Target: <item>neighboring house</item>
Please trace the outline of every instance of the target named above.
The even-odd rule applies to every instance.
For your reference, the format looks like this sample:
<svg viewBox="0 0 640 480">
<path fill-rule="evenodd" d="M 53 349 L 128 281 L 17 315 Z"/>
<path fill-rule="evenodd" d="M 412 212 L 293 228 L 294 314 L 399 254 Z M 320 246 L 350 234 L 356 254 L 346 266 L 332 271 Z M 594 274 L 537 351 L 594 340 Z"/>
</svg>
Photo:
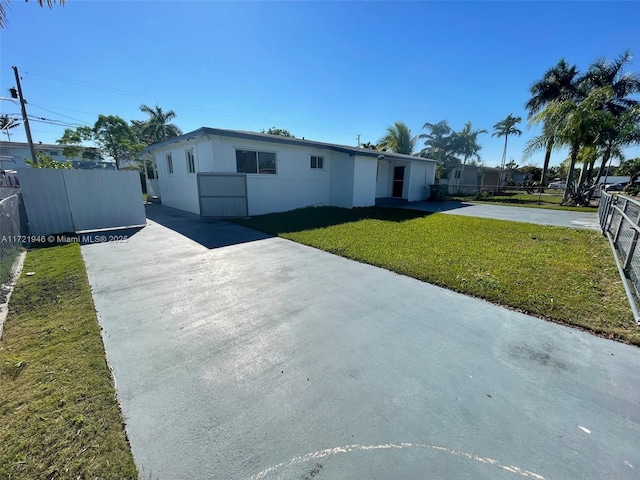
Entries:
<svg viewBox="0 0 640 480">
<path fill-rule="evenodd" d="M 36 152 L 40 152 L 58 161 L 65 162 L 71 162 L 73 167 L 79 169 L 115 169 L 115 163 L 101 160 L 90 160 L 79 157 L 67 157 L 62 153 L 66 145 L 48 144 L 38 143 L 34 145 Z M 31 155 L 28 143 L 24 142 L 14 142 L 0 141 L 0 168 L 6 170 L 14 170 L 28 166 L 25 162 L 25 158 L 30 159 Z"/>
<path fill-rule="evenodd" d="M 476 194 L 483 191 L 494 192 L 498 190 L 500 169 L 491 167 L 468 165 L 464 166 L 464 173 L 462 165 L 459 165 L 451 170 L 447 178 L 448 188 L 448 194 L 453 195 Z"/>
<path fill-rule="evenodd" d="M 286 211 L 309 206 L 335 206 L 349 208 L 375 205 L 376 199 L 390 197 L 414 201 L 427 199 L 429 185 L 434 183 L 436 161 L 407 155 L 259 133 L 202 127 L 192 132 L 147 147 L 144 153 L 150 153 L 159 194 L 164 205 L 207 216 L 220 205 L 244 205 L 244 216 Z"/>
</svg>

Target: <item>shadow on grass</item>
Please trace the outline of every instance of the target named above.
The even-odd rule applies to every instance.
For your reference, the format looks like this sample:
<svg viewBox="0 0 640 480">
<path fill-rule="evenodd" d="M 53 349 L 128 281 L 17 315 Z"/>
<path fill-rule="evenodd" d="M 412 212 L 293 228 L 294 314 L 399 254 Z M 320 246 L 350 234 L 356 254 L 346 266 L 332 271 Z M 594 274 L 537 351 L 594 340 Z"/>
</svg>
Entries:
<svg viewBox="0 0 640 480">
<path fill-rule="evenodd" d="M 336 207 L 310 207 L 292 211 L 258 216 L 248 219 L 239 219 L 234 222 L 247 227 L 274 235 L 324 228 L 337 225 L 356 222 L 367 219 L 378 220 L 390 222 L 402 222 L 428 216 L 431 212 L 391 208 L 367 207 L 348 209 Z"/>
</svg>

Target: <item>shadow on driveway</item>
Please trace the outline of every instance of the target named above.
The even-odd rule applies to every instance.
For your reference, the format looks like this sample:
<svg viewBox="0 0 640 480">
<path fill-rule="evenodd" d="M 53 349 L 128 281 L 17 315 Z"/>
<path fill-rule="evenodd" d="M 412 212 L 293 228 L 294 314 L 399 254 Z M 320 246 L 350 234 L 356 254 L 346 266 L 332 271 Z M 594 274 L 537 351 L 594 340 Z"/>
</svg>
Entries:
<svg viewBox="0 0 640 480">
<path fill-rule="evenodd" d="M 157 204 L 146 204 L 145 208 L 147 218 L 196 242 L 208 249 L 212 249 L 271 238 L 271 235 L 221 220 L 202 220 L 199 215 Z"/>
</svg>

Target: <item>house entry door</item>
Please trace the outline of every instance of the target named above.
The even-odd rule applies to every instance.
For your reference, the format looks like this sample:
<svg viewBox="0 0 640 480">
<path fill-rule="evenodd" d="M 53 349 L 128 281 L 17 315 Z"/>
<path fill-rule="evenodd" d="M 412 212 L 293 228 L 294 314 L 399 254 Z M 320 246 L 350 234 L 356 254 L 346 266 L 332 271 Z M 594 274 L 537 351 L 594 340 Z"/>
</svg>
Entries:
<svg viewBox="0 0 640 480">
<path fill-rule="evenodd" d="M 395 166 L 394 169 L 393 181 L 392 192 L 392 197 L 397 198 L 402 198 L 403 194 L 404 174 L 405 170 L 405 166 Z"/>
</svg>

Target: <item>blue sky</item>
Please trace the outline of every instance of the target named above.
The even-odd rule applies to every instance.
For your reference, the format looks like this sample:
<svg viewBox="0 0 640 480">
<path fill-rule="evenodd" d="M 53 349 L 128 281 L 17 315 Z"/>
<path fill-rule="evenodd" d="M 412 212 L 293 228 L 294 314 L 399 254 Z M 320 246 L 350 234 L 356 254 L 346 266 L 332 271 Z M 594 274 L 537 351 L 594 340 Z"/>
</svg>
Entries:
<svg viewBox="0 0 640 480">
<path fill-rule="evenodd" d="M 68 0 L 64 7 L 40 8 L 33 2 L 13 1 L 8 12 L 8 28 L 0 31 L 0 96 L 9 97 L 7 89 L 15 85 L 11 65 L 19 66 L 29 114 L 72 124 L 94 124 L 98 114 L 118 115 L 127 120 L 145 118 L 138 108 L 143 103 L 177 111 L 176 124 L 186 132 L 204 126 L 257 131 L 275 126 L 289 129 L 297 137 L 355 146 L 358 133 L 363 141 L 376 142 L 394 121 L 403 120 L 417 136 L 425 123 L 446 119 L 457 130 L 469 119 L 475 127 L 490 130 L 495 123 L 511 113 L 523 117 L 523 136 L 509 139 L 509 155 L 520 165 L 524 143 L 539 131 L 527 128 L 523 105 L 528 98 L 528 87 L 563 56 L 582 70 L 599 57 L 614 58 L 629 48 L 638 58 L 629 70 L 640 72 L 640 2 L 339 2 L 104 1 Z M 488 166 L 499 164 L 504 140 L 481 134 L 482 158 Z M 33 122 L 34 141 L 55 142 L 65 127 Z M 19 106 L 0 100 L 1 113 L 18 113 Z M 25 141 L 22 127 L 12 130 L 12 140 Z M 527 162 L 542 165 L 542 151 Z M 567 154 L 559 151 L 551 161 L 558 164 Z M 627 149 L 627 156 L 640 156 L 640 148 Z"/>
</svg>

